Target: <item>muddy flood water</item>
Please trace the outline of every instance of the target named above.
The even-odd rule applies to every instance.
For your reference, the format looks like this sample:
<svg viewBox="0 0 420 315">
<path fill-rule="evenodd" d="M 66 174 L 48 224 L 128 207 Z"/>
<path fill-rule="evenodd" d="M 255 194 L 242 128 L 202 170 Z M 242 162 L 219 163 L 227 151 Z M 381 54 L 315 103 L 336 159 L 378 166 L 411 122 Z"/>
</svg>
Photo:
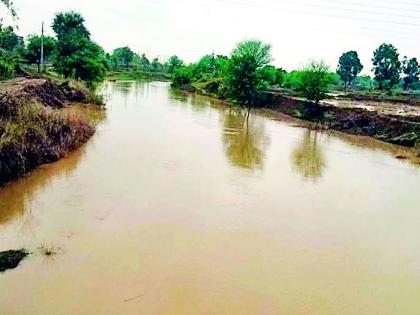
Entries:
<svg viewBox="0 0 420 315">
<path fill-rule="evenodd" d="M 78 314 L 214 314 L 371 315 L 420 315 L 420 168 L 410 161 L 395 159 L 394 154 L 399 148 L 364 138 L 327 134 L 296 127 L 262 113 L 251 113 L 247 127 L 245 114 L 204 97 L 173 94 L 166 83 L 117 82 L 107 84 L 108 102 L 106 115 L 98 116 L 98 131 L 88 144 L 62 161 L 44 167 L 0 190 L 0 251 L 25 247 L 33 253 L 16 268 L 0 275 L 0 314 Z"/>
</svg>

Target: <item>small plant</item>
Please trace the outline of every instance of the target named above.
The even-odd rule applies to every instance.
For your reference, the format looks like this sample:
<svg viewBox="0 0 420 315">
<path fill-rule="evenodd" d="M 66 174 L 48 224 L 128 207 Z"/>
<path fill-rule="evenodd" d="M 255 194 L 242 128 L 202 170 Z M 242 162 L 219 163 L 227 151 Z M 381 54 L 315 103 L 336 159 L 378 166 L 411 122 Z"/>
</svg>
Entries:
<svg viewBox="0 0 420 315">
<path fill-rule="evenodd" d="M 38 248 L 40 252 L 43 256 L 49 257 L 64 253 L 63 252 L 63 250 L 61 247 L 52 245 L 47 245 L 43 244 Z"/>
</svg>

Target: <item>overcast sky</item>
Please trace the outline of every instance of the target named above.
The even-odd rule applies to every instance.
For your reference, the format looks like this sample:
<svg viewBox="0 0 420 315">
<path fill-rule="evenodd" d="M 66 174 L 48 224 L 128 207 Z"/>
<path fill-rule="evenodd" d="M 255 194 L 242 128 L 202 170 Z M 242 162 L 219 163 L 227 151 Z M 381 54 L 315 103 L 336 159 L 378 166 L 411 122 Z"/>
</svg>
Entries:
<svg viewBox="0 0 420 315">
<path fill-rule="evenodd" d="M 288 0 L 151 0 L 14 0 L 20 18 L 18 23 L 21 35 L 26 36 L 40 31 L 42 20 L 48 25 L 47 34 L 53 34 L 50 28 L 55 12 L 73 10 L 82 13 L 94 40 L 109 51 L 117 47 L 127 45 L 137 52 L 145 53 L 150 57 L 159 56 L 162 60 L 175 53 L 188 62 L 196 61 L 200 56 L 213 51 L 217 54 L 229 54 L 237 41 L 247 38 L 257 38 L 272 44 L 273 50 L 274 64 L 289 70 L 296 68 L 313 58 L 322 58 L 335 69 L 339 56 L 345 51 L 357 50 L 365 67 L 364 72 L 368 73 L 372 67 L 370 60 L 374 49 L 384 42 L 392 43 L 399 49 L 401 56 L 406 55 L 420 59 L 420 0 Z M 1 16 L 5 16 L 5 11 L 2 7 Z"/>
</svg>

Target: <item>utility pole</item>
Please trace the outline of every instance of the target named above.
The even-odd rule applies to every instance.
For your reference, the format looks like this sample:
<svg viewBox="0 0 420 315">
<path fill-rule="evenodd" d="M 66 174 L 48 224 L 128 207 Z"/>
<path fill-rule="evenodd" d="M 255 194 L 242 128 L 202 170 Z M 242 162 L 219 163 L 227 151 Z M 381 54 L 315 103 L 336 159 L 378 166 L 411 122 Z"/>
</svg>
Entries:
<svg viewBox="0 0 420 315">
<path fill-rule="evenodd" d="M 44 56 L 44 22 L 42 22 L 42 26 L 41 39 L 41 50 L 40 63 L 40 67 L 41 73 L 43 72 Z"/>
</svg>

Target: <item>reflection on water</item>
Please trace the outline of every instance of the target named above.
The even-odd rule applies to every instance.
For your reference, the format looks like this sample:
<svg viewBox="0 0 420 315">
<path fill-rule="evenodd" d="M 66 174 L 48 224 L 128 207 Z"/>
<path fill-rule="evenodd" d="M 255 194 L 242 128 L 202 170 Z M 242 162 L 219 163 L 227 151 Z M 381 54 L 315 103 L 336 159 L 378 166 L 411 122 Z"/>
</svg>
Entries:
<svg viewBox="0 0 420 315">
<path fill-rule="evenodd" d="M 294 171 L 299 174 L 303 177 L 307 179 L 312 179 L 315 181 L 322 177 L 326 168 L 326 163 L 324 154 L 321 147 L 318 142 L 321 135 L 319 132 L 311 130 L 307 130 L 303 133 L 303 137 L 298 144 L 291 154 L 291 158 Z"/>
<path fill-rule="evenodd" d="M 267 146 L 267 141 L 263 122 L 256 117 L 251 116 L 247 120 L 247 113 L 245 110 L 230 108 L 224 111 L 222 116 L 223 122 L 223 141 L 227 157 L 232 164 L 239 167 L 251 169 L 262 169 L 264 161 L 265 153 Z"/>
<path fill-rule="evenodd" d="M 28 229 L 32 226 L 31 203 L 34 197 L 43 187 L 50 185 L 52 181 L 58 177 L 69 177 L 83 159 L 86 147 L 82 146 L 68 157 L 50 165 L 46 165 L 37 169 L 27 176 L 10 183 L 3 188 L 0 188 L 0 226 L 18 217 L 22 221 L 21 225 L 23 229 Z"/>
</svg>

